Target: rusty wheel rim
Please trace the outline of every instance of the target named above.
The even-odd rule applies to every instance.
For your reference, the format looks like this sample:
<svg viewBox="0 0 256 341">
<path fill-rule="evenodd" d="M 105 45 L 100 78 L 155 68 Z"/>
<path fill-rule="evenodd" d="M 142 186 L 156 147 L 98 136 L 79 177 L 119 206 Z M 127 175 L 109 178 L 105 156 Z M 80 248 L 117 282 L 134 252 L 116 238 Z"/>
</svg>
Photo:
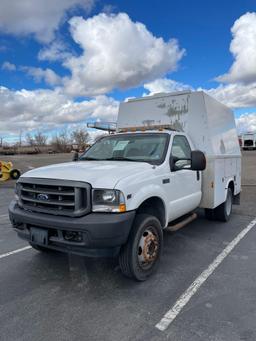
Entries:
<svg viewBox="0 0 256 341">
<path fill-rule="evenodd" d="M 159 241 L 157 235 L 149 228 L 143 232 L 143 233 L 138 244 L 138 261 L 141 268 L 146 269 L 151 267 L 157 259 L 159 247 Z"/>
</svg>

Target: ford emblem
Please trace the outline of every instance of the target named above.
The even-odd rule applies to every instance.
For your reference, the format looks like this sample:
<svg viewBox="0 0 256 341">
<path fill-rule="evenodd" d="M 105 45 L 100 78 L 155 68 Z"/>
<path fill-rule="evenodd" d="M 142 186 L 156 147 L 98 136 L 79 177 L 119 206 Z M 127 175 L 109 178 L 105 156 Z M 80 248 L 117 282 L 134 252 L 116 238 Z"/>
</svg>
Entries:
<svg viewBox="0 0 256 341">
<path fill-rule="evenodd" d="M 49 196 L 46 194 L 41 193 L 37 195 L 37 199 L 43 201 L 48 201 L 49 200 Z"/>
</svg>

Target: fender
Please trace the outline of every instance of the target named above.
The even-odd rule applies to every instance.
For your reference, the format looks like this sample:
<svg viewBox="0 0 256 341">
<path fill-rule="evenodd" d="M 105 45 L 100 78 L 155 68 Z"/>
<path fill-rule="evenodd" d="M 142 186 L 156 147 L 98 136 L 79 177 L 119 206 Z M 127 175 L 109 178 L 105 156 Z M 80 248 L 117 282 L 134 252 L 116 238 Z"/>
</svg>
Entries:
<svg viewBox="0 0 256 341">
<path fill-rule="evenodd" d="M 136 210 L 143 202 L 152 197 L 158 197 L 163 203 L 165 211 L 165 228 L 168 224 L 168 200 L 162 188 L 158 185 L 154 184 L 149 184 L 151 185 L 144 186 L 138 190 L 133 193 L 131 202 L 127 201 L 127 210 Z"/>
<path fill-rule="evenodd" d="M 227 191 L 229 187 L 230 183 L 233 183 L 234 190 L 234 194 L 236 194 L 235 187 L 235 182 L 233 177 L 229 177 L 227 181 L 226 180 L 225 193 L 225 198 L 227 195 Z"/>
</svg>

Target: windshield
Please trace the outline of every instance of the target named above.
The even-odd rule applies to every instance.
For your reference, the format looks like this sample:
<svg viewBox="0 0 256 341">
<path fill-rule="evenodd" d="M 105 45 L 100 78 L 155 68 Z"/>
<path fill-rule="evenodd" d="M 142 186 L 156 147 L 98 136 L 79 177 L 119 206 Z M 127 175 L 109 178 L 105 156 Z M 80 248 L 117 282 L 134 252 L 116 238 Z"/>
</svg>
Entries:
<svg viewBox="0 0 256 341">
<path fill-rule="evenodd" d="M 147 162 L 157 164 L 161 163 L 164 160 L 169 136 L 168 134 L 160 133 L 145 133 L 141 134 L 123 134 L 104 137 L 97 142 L 87 151 L 80 157 L 80 160 L 115 160 L 128 161 Z"/>
</svg>

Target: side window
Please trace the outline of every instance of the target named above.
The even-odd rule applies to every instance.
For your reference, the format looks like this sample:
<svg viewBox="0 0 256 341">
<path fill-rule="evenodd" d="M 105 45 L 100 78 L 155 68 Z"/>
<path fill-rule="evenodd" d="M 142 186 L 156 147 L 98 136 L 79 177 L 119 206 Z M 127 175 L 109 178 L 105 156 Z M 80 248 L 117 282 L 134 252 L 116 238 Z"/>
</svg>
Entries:
<svg viewBox="0 0 256 341">
<path fill-rule="evenodd" d="M 188 141 L 186 137 L 181 135 L 176 135 L 173 140 L 173 142 L 171 152 L 171 156 L 182 158 L 190 159 L 191 157 L 191 149 Z M 188 166 L 192 163 L 188 160 L 181 160 L 175 163 L 178 168 L 182 168 L 186 166 Z"/>
</svg>

